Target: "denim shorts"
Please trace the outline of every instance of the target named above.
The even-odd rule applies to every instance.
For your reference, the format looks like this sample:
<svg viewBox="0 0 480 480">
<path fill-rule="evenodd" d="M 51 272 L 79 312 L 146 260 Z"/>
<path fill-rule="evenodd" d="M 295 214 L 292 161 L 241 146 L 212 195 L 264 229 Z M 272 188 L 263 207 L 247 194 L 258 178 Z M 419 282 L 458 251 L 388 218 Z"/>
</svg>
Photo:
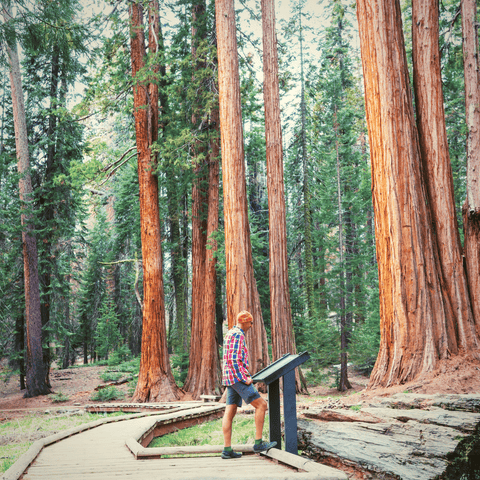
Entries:
<svg viewBox="0 0 480 480">
<path fill-rule="evenodd" d="M 249 404 L 256 399 L 261 397 L 259 393 L 256 388 L 252 384 L 248 385 L 242 382 L 237 382 L 231 386 L 227 386 L 227 394 L 226 405 L 232 405 L 236 404 L 238 407 L 242 407 L 242 398 L 246 404 Z"/>
</svg>

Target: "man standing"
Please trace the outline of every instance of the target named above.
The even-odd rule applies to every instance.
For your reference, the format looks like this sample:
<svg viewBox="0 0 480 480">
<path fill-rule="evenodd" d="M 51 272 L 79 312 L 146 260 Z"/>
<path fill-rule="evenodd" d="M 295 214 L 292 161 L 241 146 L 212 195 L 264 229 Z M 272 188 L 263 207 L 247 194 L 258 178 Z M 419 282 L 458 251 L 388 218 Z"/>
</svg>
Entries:
<svg viewBox="0 0 480 480">
<path fill-rule="evenodd" d="M 253 448 L 255 453 L 266 451 L 275 446 L 277 442 L 262 442 L 262 436 L 267 403 L 260 395 L 257 390 L 252 384 L 252 379 L 248 369 L 248 352 L 245 342 L 245 335 L 252 326 L 253 318 L 249 312 L 243 311 L 237 315 L 236 325 L 228 331 L 224 339 L 223 370 L 223 383 L 227 388 L 226 407 L 222 424 L 224 439 L 224 449 L 221 455 L 223 459 L 237 458 L 241 457 L 241 453 L 234 452 L 231 446 L 232 427 L 233 419 L 237 412 L 237 408 L 242 406 L 242 398 L 246 404 L 251 404 L 255 409 L 255 444 Z"/>
</svg>

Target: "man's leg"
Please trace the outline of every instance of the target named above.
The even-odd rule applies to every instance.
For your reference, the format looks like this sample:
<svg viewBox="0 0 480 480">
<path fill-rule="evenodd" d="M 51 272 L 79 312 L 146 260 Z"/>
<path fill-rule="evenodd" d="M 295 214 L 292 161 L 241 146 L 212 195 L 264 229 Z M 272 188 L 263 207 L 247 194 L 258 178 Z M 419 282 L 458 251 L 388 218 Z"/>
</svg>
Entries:
<svg viewBox="0 0 480 480">
<path fill-rule="evenodd" d="M 224 447 L 231 447 L 232 428 L 233 420 L 236 414 L 237 410 L 237 404 L 227 405 L 224 414 L 222 422 L 222 429 L 224 437 Z"/>
<path fill-rule="evenodd" d="M 251 402 L 251 404 L 255 409 L 255 440 L 262 439 L 265 416 L 268 406 L 266 400 L 261 397 Z"/>
<path fill-rule="evenodd" d="M 255 407 L 255 428 L 256 432 L 255 437 L 255 444 L 253 448 L 254 452 L 257 453 L 264 451 L 267 451 L 277 445 L 277 442 L 266 442 L 262 440 L 264 422 L 266 413 L 268 406 L 267 402 L 261 397 L 252 401 L 251 405 Z"/>
</svg>

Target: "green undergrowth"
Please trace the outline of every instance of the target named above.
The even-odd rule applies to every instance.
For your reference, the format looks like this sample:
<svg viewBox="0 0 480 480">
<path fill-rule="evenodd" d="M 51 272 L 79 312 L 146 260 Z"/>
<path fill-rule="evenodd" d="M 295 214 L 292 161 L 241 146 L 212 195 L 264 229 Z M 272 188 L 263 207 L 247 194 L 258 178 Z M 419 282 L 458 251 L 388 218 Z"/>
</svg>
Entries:
<svg viewBox="0 0 480 480">
<path fill-rule="evenodd" d="M 29 415 L 24 417 L 0 422 L 0 474 L 9 469 L 22 454 L 25 453 L 34 442 L 40 439 L 83 424 L 99 420 L 101 418 L 125 415 L 122 411 L 109 414 L 92 414 L 88 413 L 82 414 L 52 414 L 38 413 Z"/>
<path fill-rule="evenodd" d="M 444 473 L 435 480 L 480 480 L 480 422 L 476 427 L 474 434 L 464 438 L 459 442 L 454 452 L 447 454 L 448 466 Z"/>
<path fill-rule="evenodd" d="M 212 445 L 219 445 L 223 446 L 222 419 L 212 421 L 180 430 L 176 432 L 159 437 L 154 438 L 148 447 L 164 447 L 187 446 Z M 237 414 L 233 421 L 232 444 L 234 445 L 253 444 L 255 439 L 255 427 L 253 415 L 247 415 Z M 263 438 L 267 440 L 269 436 L 268 429 L 268 414 L 265 420 L 263 432 Z"/>
</svg>

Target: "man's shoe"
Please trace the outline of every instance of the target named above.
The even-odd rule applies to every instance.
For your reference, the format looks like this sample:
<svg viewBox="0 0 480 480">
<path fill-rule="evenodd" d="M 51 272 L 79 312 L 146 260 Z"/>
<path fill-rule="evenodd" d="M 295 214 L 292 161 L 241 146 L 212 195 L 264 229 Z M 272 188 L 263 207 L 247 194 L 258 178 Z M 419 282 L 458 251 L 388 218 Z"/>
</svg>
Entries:
<svg viewBox="0 0 480 480">
<path fill-rule="evenodd" d="M 265 451 L 267 451 L 277 445 L 277 443 L 276 441 L 270 442 L 266 442 L 262 441 L 262 443 L 254 445 L 253 448 L 254 453 L 259 453 Z"/>
<path fill-rule="evenodd" d="M 234 452 L 233 450 L 231 451 L 224 451 L 226 450 L 222 451 L 221 458 L 224 459 L 232 459 L 239 458 L 243 455 L 240 453 Z"/>
</svg>

